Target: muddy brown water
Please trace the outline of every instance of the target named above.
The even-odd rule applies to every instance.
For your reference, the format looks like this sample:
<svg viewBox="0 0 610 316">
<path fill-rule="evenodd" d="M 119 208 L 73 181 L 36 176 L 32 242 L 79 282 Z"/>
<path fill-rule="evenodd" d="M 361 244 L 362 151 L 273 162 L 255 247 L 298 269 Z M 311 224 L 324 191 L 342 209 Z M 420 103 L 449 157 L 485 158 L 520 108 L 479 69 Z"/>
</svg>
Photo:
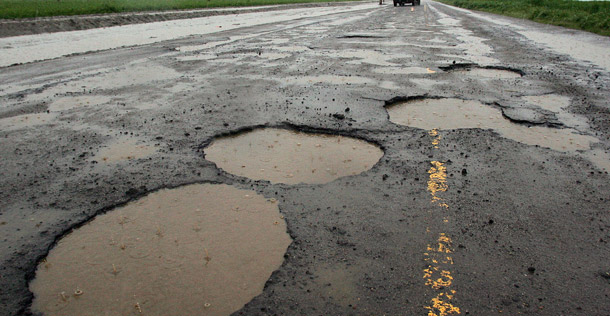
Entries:
<svg viewBox="0 0 610 316">
<path fill-rule="evenodd" d="M 536 126 L 531 127 L 513 123 L 503 117 L 500 110 L 476 101 L 450 98 L 442 99 L 426 99 L 400 103 L 391 106 L 387 108 L 391 121 L 397 124 L 430 130 L 437 128 L 445 130 L 451 129 L 472 128 L 492 129 L 498 132 L 501 136 L 530 145 L 537 145 L 560 151 L 588 150 L 591 143 L 599 142 L 597 138 L 591 136 L 578 134 L 577 130 L 569 129 L 559 129 Z"/>
<path fill-rule="evenodd" d="M 218 167 L 230 173 L 256 180 L 267 180 L 273 183 L 295 184 L 300 183 L 320 184 L 329 182 L 341 177 L 358 174 L 371 168 L 383 155 L 383 151 L 378 147 L 365 141 L 349 137 L 321 134 L 312 134 L 273 128 L 263 128 L 233 136 L 221 138 L 214 141 L 204 151 L 207 159 L 217 164 Z"/>
<path fill-rule="evenodd" d="M 92 96 L 88 96 L 66 97 L 60 98 L 54 101 L 48 108 L 49 112 L 54 112 L 65 111 L 77 108 L 88 106 L 98 106 L 110 102 L 112 98 L 107 96 L 97 95 Z"/>
<path fill-rule="evenodd" d="M 35 279 L 29 285 L 35 296 L 32 307 L 34 311 L 43 313 L 47 316 L 60 315 L 165 315 L 228 315 L 240 308 L 263 290 L 264 283 L 281 264 L 286 250 L 291 241 L 275 200 L 268 200 L 252 191 L 238 189 L 229 185 L 195 184 L 173 189 L 162 190 L 97 217 L 92 221 L 62 238 L 38 267 Z"/>
<path fill-rule="evenodd" d="M 34 114 L 26 114 L 5 118 L 0 119 L 0 129 L 7 131 L 16 130 L 39 126 L 40 125 L 50 124 L 54 122 L 57 115 L 54 113 L 36 113 Z"/>
</svg>

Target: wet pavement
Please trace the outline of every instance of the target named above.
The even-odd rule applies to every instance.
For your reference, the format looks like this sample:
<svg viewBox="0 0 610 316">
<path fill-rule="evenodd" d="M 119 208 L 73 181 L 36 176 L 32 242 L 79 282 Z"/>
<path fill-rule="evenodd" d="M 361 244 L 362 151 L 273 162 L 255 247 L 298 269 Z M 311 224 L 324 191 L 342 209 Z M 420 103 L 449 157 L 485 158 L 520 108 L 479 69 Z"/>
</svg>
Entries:
<svg viewBox="0 0 610 316">
<path fill-rule="evenodd" d="M 431 1 L 414 8 L 362 3 L 243 14 L 0 39 L 2 66 L 0 73 L 0 268 L 0 315 L 100 315 L 99 309 L 120 315 L 167 315 L 166 306 L 181 315 L 488 315 L 608 315 L 610 259 L 610 216 L 608 212 L 610 153 L 610 70 L 602 57 L 550 45 L 539 34 L 592 48 L 586 52 L 610 51 L 609 39 L 584 33 L 455 9 Z"/>
</svg>

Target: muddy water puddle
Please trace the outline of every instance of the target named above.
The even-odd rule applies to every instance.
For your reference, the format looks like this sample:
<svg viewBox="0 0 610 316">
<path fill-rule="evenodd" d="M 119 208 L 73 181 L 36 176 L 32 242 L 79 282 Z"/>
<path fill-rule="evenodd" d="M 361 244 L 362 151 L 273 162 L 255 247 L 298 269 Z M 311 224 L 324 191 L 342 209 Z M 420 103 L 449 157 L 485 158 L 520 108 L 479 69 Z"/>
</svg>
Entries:
<svg viewBox="0 0 610 316">
<path fill-rule="evenodd" d="M 86 96 L 66 97 L 60 98 L 56 100 L 50 105 L 49 104 L 48 110 L 52 112 L 57 112 L 70 110 L 75 108 L 79 108 L 89 106 L 98 106 L 110 102 L 112 98 L 107 96 L 96 95 L 98 96 Z"/>
<path fill-rule="evenodd" d="M 470 68 L 466 69 L 462 69 L 451 71 L 458 74 L 462 74 L 473 77 L 478 77 L 494 79 L 507 79 L 520 78 L 521 74 L 513 71 L 501 69 L 483 68 Z"/>
<path fill-rule="evenodd" d="M 475 101 L 449 98 L 443 99 L 424 99 L 396 104 L 387 108 L 391 121 L 397 124 L 430 130 L 435 128 L 444 129 L 477 128 L 496 130 L 501 136 L 530 145 L 536 145 L 560 151 L 588 150 L 591 143 L 599 142 L 595 137 L 578 134 L 574 129 L 557 129 L 538 126 L 529 127 L 524 125 L 515 124 L 504 118 L 500 110 Z"/>
<path fill-rule="evenodd" d="M 67 86 L 70 90 L 66 91 L 82 91 L 84 86 L 88 89 L 119 89 L 130 86 L 146 84 L 153 82 L 167 81 L 179 78 L 182 75 L 170 68 L 158 65 L 149 65 L 142 63 L 132 63 L 124 68 L 103 73 L 96 76 L 87 78 L 71 84 Z"/>
<path fill-rule="evenodd" d="M 314 282 L 318 284 L 318 286 L 322 288 L 322 293 L 335 304 L 338 304 L 343 307 L 350 307 L 358 304 L 362 295 L 359 290 L 359 277 L 367 270 L 358 265 L 359 266 L 349 265 L 345 266 L 341 265 L 332 265 L 326 264 L 317 268 L 314 273 L 315 277 Z"/>
<path fill-rule="evenodd" d="M 227 185 L 195 184 L 173 189 L 161 190 L 98 217 L 62 238 L 38 267 L 36 277 L 29 285 L 35 296 L 32 307 L 35 312 L 43 312 L 46 316 L 61 315 L 228 315 L 240 308 L 263 290 L 264 283 L 282 263 L 284 254 L 291 240 L 286 231 L 286 225 L 275 201 L 266 199 L 252 191 L 238 189 Z"/>
<path fill-rule="evenodd" d="M 132 138 L 121 138 L 112 142 L 106 147 L 102 148 L 92 159 L 100 163 L 115 163 L 120 161 L 141 159 L 149 156 L 156 152 L 156 148 L 153 146 L 141 143 L 138 139 Z"/>
<path fill-rule="evenodd" d="M 5 118 L 0 119 L 0 131 L 9 131 L 16 130 L 38 126 L 51 123 L 55 121 L 57 114 L 53 113 L 36 113 L 34 114 L 27 114 L 21 115 Z"/>
<path fill-rule="evenodd" d="M 319 184 L 329 182 L 341 177 L 359 174 L 371 168 L 383 155 L 383 151 L 377 146 L 355 138 L 322 134 L 312 134 L 273 128 L 265 128 L 227 137 L 220 138 L 211 143 L 204 151 L 207 159 L 217 164 L 218 167 L 230 173 L 256 180 L 267 180 L 273 183 L 282 183 L 289 184 L 306 183 Z"/>
<path fill-rule="evenodd" d="M 378 51 L 374 50 L 344 50 L 340 51 L 330 51 L 316 52 L 324 57 L 339 58 L 344 58 L 357 59 L 355 60 L 347 61 L 347 63 L 352 64 L 359 64 L 364 63 L 381 66 L 396 66 L 400 62 L 391 62 L 391 60 L 412 58 L 412 55 L 402 54 L 384 54 Z"/>
</svg>

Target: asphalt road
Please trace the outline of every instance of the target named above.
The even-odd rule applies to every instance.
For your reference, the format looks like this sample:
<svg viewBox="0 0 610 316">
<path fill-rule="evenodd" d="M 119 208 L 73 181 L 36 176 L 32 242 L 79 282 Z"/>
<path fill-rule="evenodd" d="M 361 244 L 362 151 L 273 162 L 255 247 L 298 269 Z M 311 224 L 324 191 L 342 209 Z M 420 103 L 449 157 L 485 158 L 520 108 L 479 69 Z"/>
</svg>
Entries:
<svg viewBox="0 0 610 316">
<path fill-rule="evenodd" d="M 1 38 L 0 48 L 0 315 L 28 315 L 32 297 L 27 287 L 39 263 L 59 237 L 101 213 L 160 189 L 195 183 L 220 183 L 254 191 L 277 201 L 292 240 L 280 268 L 268 279 L 263 292 L 234 314 L 245 315 L 610 315 L 610 151 L 610 40 L 606 37 L 448 7 L 432 1 L 413 8 L 366 3 L 245 13 L 89 30 Z M 283 184 L 233 175 L 205 158 L 204 148 L 219 136 L 255 128 L 270 127 L 359 138 L 381 147 L 384 156 L 370 169 L 323 184 Z M 499 114 L 488 122 L 476 109 L 429 110 L 436 121 L 422 114 L 398 125 L 387 109 L 444 99 L 473 101 L 481 109 Z M 112 146 L 129 152 L 136 144 L 145 150 L 107 162 L 99 153 Z"/>
</svg>

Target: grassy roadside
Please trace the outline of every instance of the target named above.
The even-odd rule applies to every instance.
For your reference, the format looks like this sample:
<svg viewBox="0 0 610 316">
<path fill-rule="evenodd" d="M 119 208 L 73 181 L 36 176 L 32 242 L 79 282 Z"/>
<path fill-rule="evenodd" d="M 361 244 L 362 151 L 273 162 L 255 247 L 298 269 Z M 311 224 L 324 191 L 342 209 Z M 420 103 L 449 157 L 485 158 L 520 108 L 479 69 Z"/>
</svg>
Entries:
<svg viewBox="0 0 610 316">
<path fill-rule="evenodd" d="M 532 20 L 537 22 L 556 25 L 574 29 L 584 30 L 606 36 L 610 36 L 610 1 L 596 1 L 586 2 L 567 0 L 438 0 L 436 1 L 463 8 L 489 12 L 519 18 Z"/>
<path fill-rule="evenodd" d="M 49 16 L 68 15 L 97 14 L 122 12 L 145 11 L 168 10 L 188 9 L 222 7 L 253 6 L 258 5 L 286 4 L 318 2 L 328 2 L 349 1 L 351 0 L 0 0 L 0 19 L 8 19 Z"/>
</svg>

